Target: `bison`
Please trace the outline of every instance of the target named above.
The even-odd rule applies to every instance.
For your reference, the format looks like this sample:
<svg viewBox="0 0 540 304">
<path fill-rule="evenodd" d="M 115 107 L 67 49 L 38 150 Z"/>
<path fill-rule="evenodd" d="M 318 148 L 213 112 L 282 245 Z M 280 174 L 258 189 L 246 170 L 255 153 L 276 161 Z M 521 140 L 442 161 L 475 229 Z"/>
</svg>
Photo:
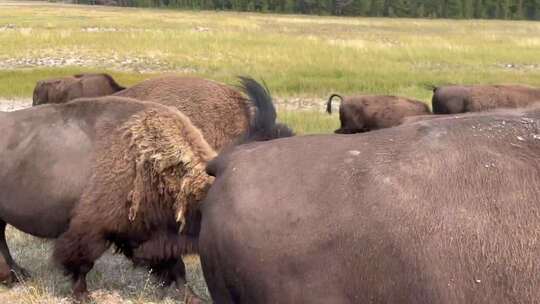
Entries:
<svg viewBox="0 0 540 304">
<path fill-rule="evenodd" d="M 80 99 L 64 104 L 53 104 L 7 113 L 0 113 L 0 128 L 5 133 L 0 139 L 0 251 L 12 271 L 20 276 L 28 274 L 10 256 L 4 233 L 6 223 L 22 231 L 39 237 L 56 239 L 53 257 L 72 278 L 74 295 L 79 298 L 87 296 L 86 274 L 92 269 L 94 262 L 112 244 L 136 264 L 150 267 L 165 286 L 175 283 L 182 286 L 184 282 L 185 266 L 180 258 L 182 254 L 197 252 L 196 226 L 200 222 L 197 204 L 204 196 L 212 180 L 205 172 L 206 163 L 216 155 L 201 133 L 184 114 L 173 108 L 150 102 L 143 102 L 123 97 L 109 97 Z M 239 138 L 238 142 L 269 139 L 273 136 L 285 136 L 293 134 L 285 125 L 275 124 L 275 112 L 268 92 L 252 79 L 244 78 L 246 92 L 260 99 L 252 101 L 258 108 L 246 136 Z"/>
<path fill-rule="evenodd" d="M 238 147 L 210 162 L 206 171 L 216 179 L 201 206 L 202 220 L 199 244 L 202 266 L 211 295 L 216 303 L 533 303 L 540 299 L 540 243 L 540 108 L 527 110 L 510 110 L 494 113 L 478 113 L 457 118 L 432 120 L 375 131 L 360 135 L 321 135 L 281 139 L 268 143 L 254 143 Z"/>
<path fill-rule="evenodd" d="M 107 96 L 126 88 L 120 86 L 109 74 L 80 74 L 72 76 L 43 80 L 37 83 L 33 93 L 33 106 L 51 103 L 64 103 L 77 98 L 88 97 L 94 97 Z"/>
<path fill-rule="evenodd" d="M 454 114 L 458 113 L 483 111 L 498 108 L 517 108 L 524 107 L 536 102 L 540 101 L 540 89 L 519 85 L 451 85 L 433 88 L 432 107 L 434 114 Z"/>
<path fill-rule="evenodd" d="M 189 117 L 193 124 L 201 130 L 207 142 L 217 151 L 221 150 L 230 144 L 247 130 L 251 119 L 251 109 L 249 100 L 236 90 L 226 85 L 206 79 L 194 77 L 185 77 L 170 75 L 147 80 L 115 94 L 117 96 L 127 97 L 155 102 L 176 108 Z"/>
<path fill-rule="evenodd" d="M 204 172 L 205 164 L 216 155 L 199 132 L 181 112 L 161 105 L 116 97 L 106 97 L 99 99 L 83 99 L 60 105 L 49 105 L 1 114 L 0 127 L 4 133 L 0 141 L 0 232 L 0 251 L 13 272 L 23 276 L 28 273 L 14 262 L 7 247 L 4 232 L 7 223 L 24 232 L 43 238 L 55 238 L 54 258 L 74 280 L 73 292 L 78 297 L 85 296 L 87 291 L 85 278 L 95 262 L 111 244 L 135 261 L 144 261 L 156 256 L 151 250 L 157 251 L 157 261 L 168 268 L 152 267 L 157 275 L 168 285 L 183 278 L 184 266 L 178 255 L 196 251 L 196 244 L 186 228 L 184 234 L 177 234 L 190 211 L 204 195 L 212 180 Z"/>
<path fill-rule="evenodd" d="M 408 116 L 431 114 L 429 107 L 423 102 L 402 97 L 375 95 L 364 95 L 348 97 L 344 98 L 338 94 L 334 94 L 329 97 L 327 104 L 327 113 L 332 114 L 332 101 L 334 97 L 338 97 L 342 100 L 339 110 L 341 127 L 334 131 L 338 134 L 349 134 L 365 132 L 373 130 L 391 127 L 401 124 L 403 119 Z"/>
</svg>

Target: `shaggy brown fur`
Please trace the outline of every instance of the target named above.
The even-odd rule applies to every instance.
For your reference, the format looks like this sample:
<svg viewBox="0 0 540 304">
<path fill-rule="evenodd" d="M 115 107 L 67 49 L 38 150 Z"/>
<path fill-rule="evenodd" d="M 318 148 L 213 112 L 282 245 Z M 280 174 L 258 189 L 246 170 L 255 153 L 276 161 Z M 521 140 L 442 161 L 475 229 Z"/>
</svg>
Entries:
<svg viewBox="0 0 540 304">
<path fill-rule="evenodd" d="M 204 172 L 205 164 L 216 155 L 207 144 L 198 130 L 192 126 L 188 118 L 179 112 L 149 109 L 127 120 L 115 133 L 107 134 L 112 130 L 103 130 L 98 143 L 99 150 L 105 151 L 98 156 L 90 186 L 74 211 L 69 230 L 57 241 L 55 256 L 68 270 L 73 265 L 90 265 L 104 250 L 108 241 L 113 241 L 120 248 L 131 248 L 135 250 L 133 257 L 138 265 L 148 257 L 148 251 L 152 251 L 149 265 L 167 286 L 185 273 L 184 266 L 180 258 L 182 254 L 193 253 L 196 247 L 191 237 L 177 234 L 185 222 L 184 216 L 190 205 L 201 200 L 211 183 L 211 179 Z M 88 228 L 89 223 L 101 223 L 99 230 L 94 227 Z M 90 250 L 80 250 L 81 243 Z M 172 245 L 163 241 L 174 241 Z M 176 235 L 175 239 L 165 236 Z M 109 202 L 117 202 L 113 206 Z M 78 271 L 71 271 L 76 275 Z"/>
<path fill-rule="evenodd" d="M 248 100 L 237 91 L 229 86 L 214 81 L 193 77 L 166 76 L 158 78 L 150 79 L 115 94 L 115 95 L 156 102 L 168 106 L 173 106 L 189 117 L 193 124 L 201 130 L 207 142 L 217 151 L 230 144 L 247 130 L 249 125 L 252 111 Z"/>
<path fill-rule="evenodd" d="M 33 93 L 33 106 L 50 103 L 64 103 L 77 98 L 86 97 L 97 97 L 109 95 L 122 90 L 126 88 L 121 86 L 108 74 L 100 73 L 102 74 L 78 74 L 73 76 L 42 80 L 37 83 Z"/>
<path fill-rule="evenodd" d="M 0 207 L 15 203 L 20 207 L 16 214 L 6 213 L 9 208 L 0 208 L 0 219 L 26 232 L 40 231 L 37 235 L 57 239 L 53 257 L 73 277 L 75 296 L 86 295 L 86 275 L 103 252 L 112 244 L 137 264 L 144 264 L 154 269 L 154 273 L 167 285 L 173 282 L 183 286 L 185 269 L 180 254 L 195 252 L 197 245 L 188 226 L 183 230 L 187 215 L 192 214 L 213 180 L 205 172 L 205 164 L 216 155 L 197 128 L 193 126 L 188 118 L 177 110 L 157 104 L 116 97 L 106 97 L 99 99 L 83 99 L 60 105 L 50 105 L 9 113 L 6 121 L 8 129 L 7 142 L 0 141 L 0 149 L 9 158 L 14 142 L 24 142 L 29 135 L 33 139 L 24 151 L 40 151 L 44 164 L 39 157 L 32 159 L 43 173 L 61 169 L 74 158 L 79 166 L 77 172 L 70 172 L 70 180 L 78 180 L 76 189 L 50 185 L 37 187 L 41 200 L 25 199 L 28 189 L 15 189 L 9 184 L 14 174 L 0 170 Z M 51 143 L 50 135 L 67 134 L 68 138 L 84 140 L 79 145 L 90 147 L 77 154 L 66 154 L 74 148 L 69 141 L 52 142 L 50 147 L 39 143 Z M 39 125 L 45 123 L 52 128 L 37 133 L 24 129 L 10 130 L 11 116 L 14 122 L 26 122 Z M 40 178 L 31 168 L 24 167 L 17 169 L 22 181 Z M 40 217 L 51 218 L 60 217 L 58 222 L 36 220 L 36 206 L 40 211 Z M 22 149 L 12 157 L 26 157 Z M 52 179 L 38 181 L 41 183 L 58 182 Z M 62 218 L 62 210 L 66 210 L 65 215 L 69 218 Z M 11 137 L 17 138 L 10 145 Z M 13 261 L 12 269 L 18 267 Z M 86 159 L 90 160 L 86 169 Z M 48 235 L 42 231 L 52 231 Z M 10 255 L 3 251 L 4 256 Z"/>
<path fill-rule="evenodd" d="M 368 95 L 353 96 L 344 98 L 336 94 L 332 94 L 327 103 L 327 112 L 331 115 L 331 102 L 334 97 L 339 97 L 342 101 L 339 110 L 341 127 L 334 132 L 341 134 L 350 134 L 391 127 L 401 124 L 404 117 L 416 115 L 423 115 L 431 113 L 427 105 L 423 102 L 402 97 L 390 96 Z"/>
<path fill-rule="evenodd" d="M 434 88 L 434 94 L 432 100 L 433 113 L 438 114 L 451 114 L 482 111 L 498 108 L 516 108 L 525 107 L 533 103 L 540 101 L 540 89 L 519 85 L 481 85 L 461 86 L 456 85 L 452 86 L 445 86 Z"/>
</svg>

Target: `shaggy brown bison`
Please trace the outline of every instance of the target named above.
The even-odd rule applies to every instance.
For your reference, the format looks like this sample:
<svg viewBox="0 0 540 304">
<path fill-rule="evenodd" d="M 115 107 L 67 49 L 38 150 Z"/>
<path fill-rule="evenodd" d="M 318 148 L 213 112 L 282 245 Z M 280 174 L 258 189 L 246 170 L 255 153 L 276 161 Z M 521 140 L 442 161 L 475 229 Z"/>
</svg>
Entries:
<svg viewBox="0 0 540 304">
<path fill-rule="evenodd" d="M 334 132 L 340 134 L 348 134 L 357 133 L 396 126 L 402 123 L 403 118 L 408 116 L 417 115 L 430 114 L 431 113 L 427 105 L 420 101 L 394 96 L 372 95 L 364 95 L 348 97 L 344 98 L 337 94 L 332 94 L 327 103 L 327 113 L 332 114 L 332 101 L 335 96 L 342 100 L 339 110 L 341 127 Z"/>
<path fill-rule="evenodd" d="M 460 118 L 431 120 L 352 136 L 335 135 L 298 137 L 241 146 L 209 163 L 207 171 L 216 178 L 201 207 L 202 221 L 199 245 L 204 274 L 214 301 L 220 303 L 536 303 L 540 297 L 540 243 L 540 108 L 532 110 L 468 115 Z"/>
<path fill-rule="evenodd" d="M 180 255 L 197 251 L 196 235 L 200 221 L 197 204 L 205 194 L 212 178 L 205 174 L 206 163 L 215 156 L 214 150 L 207 144 L 199 130 L 193 126 L 188 118 L 176 109 L 153 103 L 113 96 L 93 99 L 79 99 L 69 103 L 48 105 L 7 113 L 0 112 L 0 128 L 4 133 L 0 140 L 0 252 L 14 273 L 27 276 L 26 271 L 16 264 L 9 253 L 4 233 L 6 224 L 10 224 L 20 230 L 39 237 L 56 238 L 54 258 L 74 279 L 73 291 L 78 298 L 86 295 L 86 275 L 103 252 L 112 244 L 137 265 L 149 266 L 165 286 L 175 283 L 183 286 L 185 269 Z M 240 138 L 239 142 L 270 139 L 293 134 L 286 126 L 275 123 L 275 111 L 268 91 L 251 78 L 242 78 L 242 85 L 254 105 L 256 114 L 245 136 Z"/>
<path fill-rule="evenodd" d="M 72 76 L 44 80 L 37 83 L 33 93 L 33 106 L 50 103 L 64 103 L 77 98 L 86 97 L 97 97 L 109 95 L 124 89 L 124 87 L 120 86 L 109 74 L 79 74 Z"/>
<path fill-rule="evenodd" d="M 119 96 L 151 101 L 166 105 L 175 107 L 188 116 L 194 125 L 201 130 L 206 140 L 217 152 L 231 143 L 248 129 L 250 121 L 250 103 L 240 92 L 226 85 L 206 79 L 193 77 L 165 76 L 158 78 L 150 79 L 115 94 Z"/>
<path fill-rule="evenodd" d="M 204 195 L 212 180 L 204 173 L 205 163 L 216 155 L 186 116 L 175 109 L 156 104 L 116 97 L 105 97 L 100 99 L 82 99 L 61 105 L 48 105 L 2 114 L 0 126 L 4 133 L 0 143 L 0 250 L 7 263 L 16 274 L 27 275 L 25 271 L 14 262 L 7 247 L 4 232 L 6 223 L 37 237 L 56 238 L 54 258 L 72 277 L 74 294 L 80 297 L 87 293 L 85 276 L 92 268 L 95 260 L 112 244 L 136 263 L 150 266 L 165 284 L 183 283 L 184 267 L 179 255 L 196 251 L 196 243 L 190 235 L 188 226 L 184 228 L 184 234 L 178 234 L 191 210 Z"/>
<path fill-rule="evenodd" d="M 517 108 L 524 107 L 536 102 L 540 101 L 540 89 L 519 85 L 471 85 L 467 86 L 461 85 L 435 87 L 433 90 L 432 105 L 433 113 L 438 114 L 451 114 L 482 111 L 498 108 Z"/>
</svg>

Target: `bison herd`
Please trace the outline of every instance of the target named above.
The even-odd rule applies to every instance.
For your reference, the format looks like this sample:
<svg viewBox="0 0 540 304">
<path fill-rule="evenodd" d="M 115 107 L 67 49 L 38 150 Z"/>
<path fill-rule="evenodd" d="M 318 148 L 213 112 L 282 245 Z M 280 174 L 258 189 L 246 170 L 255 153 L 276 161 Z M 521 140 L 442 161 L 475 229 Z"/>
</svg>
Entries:
<svg viewBox="0 0 540 304">
<path fill-rule="evenodd" d="M 241 77 L 235 87 L 196 77 L 163 76 L 124 89 L 107 74 L 83 74 L 70 77 L 41 81 L 35 87 L 33 108 L 0 114 L 0 276 L 0 280 L 16 280 L 29 274 L 12 259 L 4 233 L 7 223 L 34 236 L 55 239 L 53 259 L 73 278 L 73 295 L 80 300 L 87 296 L 86 276 L 100 256 L 112 245 L 138 266 L 148 267 L 163 285 L 185 286 L 184 254 L 199 253 L 208 288 L 215 303 L 537 303 L 540 299 L 540 105 L 540 90 L 519 85 L 469 86 L 448 86 L 433 88 L 432 113 L 424 103 L 403 97 L 366 95 L 343 97 L 334 93 L 327 102 L 327 112 L 332 113 L 332 99 L 341 98 L 339 135 L 295 136 L 291 128 L 276 122 L 276 112 L 268 89 L 250 77 Z"/>
</svg>

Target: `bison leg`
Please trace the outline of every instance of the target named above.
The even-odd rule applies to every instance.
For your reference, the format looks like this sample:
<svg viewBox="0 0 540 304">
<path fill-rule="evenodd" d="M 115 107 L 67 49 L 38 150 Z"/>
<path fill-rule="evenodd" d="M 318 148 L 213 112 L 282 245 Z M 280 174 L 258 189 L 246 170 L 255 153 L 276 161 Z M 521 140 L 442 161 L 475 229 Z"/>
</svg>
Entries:
<svg viewBox="0 0 540 304">
<path fill-rule="evenodd" d="M 184 303 L 188 304 L 196 304 L 203 303 L 201 299 L 195 294 L 191 288 L 187 285 L 185 265 L 181 258 L 176 260 L 170 260 L 157 267 L 152 268 L 155 274 L 160 281 L 160 284 L 163 284 L 163 288 L 173 284 L 179 290 L 184 292 Z"/>
<path fill-rule="evenodd" d="M 18 265 L 14 260 L 11 255 L 6 241 L 5 234 L 6 222 L 0 220 L 0 251 L 6 263 L 9 267 L 11 272 L 11 281 L 17 282 L 21 280 L 29 277 L 29 273 L 23 268 Z"/>
<path fill-rule="evenodd" d="M 106 239 L 99 233 L 95 231 L 91 231 L 93 225 L 76 224 L 72 224 L 68 230 L 57 239 L 53 255 L 55 260 L 63 266 L 67 274 L 71 275 L 73 280 L 73 293 L 75 298 L 80 299 L 86 299 L 88 295 L 86 280 L 87 273 L 93 268 L 94 262 L 104 253 L 108 246 Z"/>
</svg>

